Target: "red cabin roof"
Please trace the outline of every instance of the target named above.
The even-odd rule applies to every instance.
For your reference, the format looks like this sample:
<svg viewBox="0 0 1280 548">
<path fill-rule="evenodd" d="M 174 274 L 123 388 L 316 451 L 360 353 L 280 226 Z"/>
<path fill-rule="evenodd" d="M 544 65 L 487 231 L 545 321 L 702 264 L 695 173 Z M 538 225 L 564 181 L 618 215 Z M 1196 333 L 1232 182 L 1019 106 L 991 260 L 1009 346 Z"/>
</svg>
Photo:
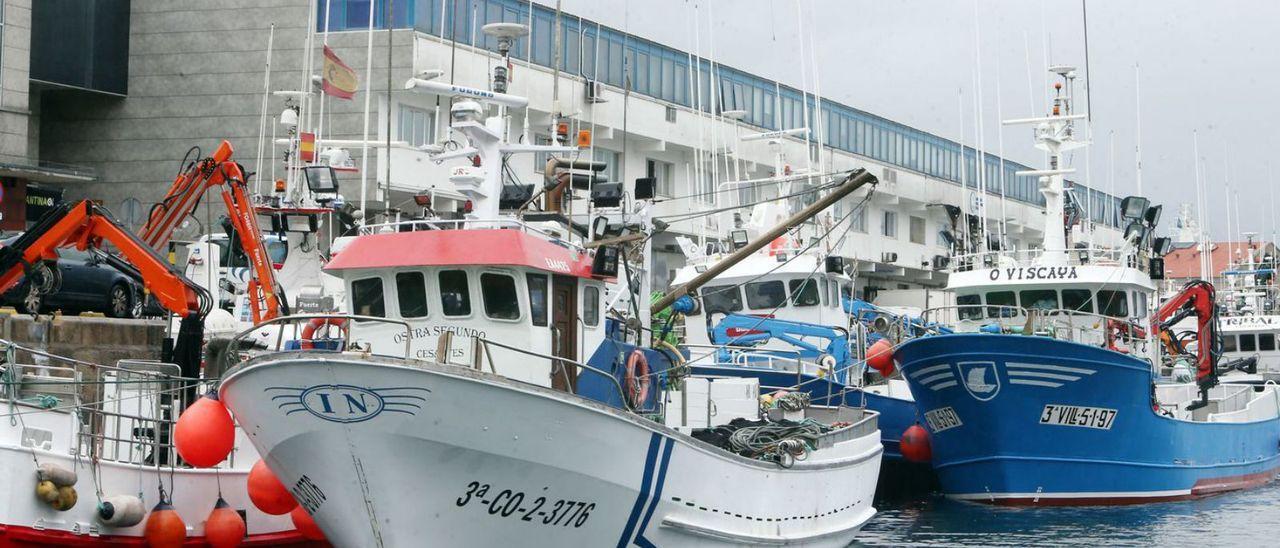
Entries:
<svg viewBox="0 0 1280 548">
<path fill-rule="evenodd" d="M 351 269 L 375 269 L 401 267 L 455 266 L 493 266 L 526 267 L 566 275 L 591 278 L 592 258 L 586 254 L 575 251 L 522 231 L 506 229 L 469 229 L 465 230 L 439 230 L 385 233 L 361 236 L 352 241 L 325 266 L 325 270 L 333 272 Z"/>
</svg>

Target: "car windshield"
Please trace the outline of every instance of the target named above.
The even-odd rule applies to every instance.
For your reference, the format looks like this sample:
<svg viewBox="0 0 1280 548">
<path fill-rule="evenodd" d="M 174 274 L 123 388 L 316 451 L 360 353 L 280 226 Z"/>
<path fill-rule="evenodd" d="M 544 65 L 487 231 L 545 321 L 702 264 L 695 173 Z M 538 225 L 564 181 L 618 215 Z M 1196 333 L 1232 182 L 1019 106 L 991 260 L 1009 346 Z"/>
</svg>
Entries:
<svg viewBox="0 0 1280 548">
<path fill-rule="evenodd" d="M 246 268 L 250 266 L 246 255 L 237 243 L 234 257 L 228 251 L 230 240 L 220 238 L 211 241 L 220 247 L 220 267 Z M 269 260 L 275 264 L 283 264 L 287 258 L 288 248 L 287 242 L 273 239 L 264 240 Z"/>
</svg>

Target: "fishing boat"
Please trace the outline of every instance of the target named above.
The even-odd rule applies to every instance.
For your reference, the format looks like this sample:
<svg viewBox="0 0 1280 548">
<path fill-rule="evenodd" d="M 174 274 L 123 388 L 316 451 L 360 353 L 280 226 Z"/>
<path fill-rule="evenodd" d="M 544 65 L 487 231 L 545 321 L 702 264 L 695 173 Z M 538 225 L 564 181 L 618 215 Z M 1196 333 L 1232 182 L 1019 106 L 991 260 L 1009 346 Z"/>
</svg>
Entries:
<svg viewBox="0 0 1280 548">
<path fill-rule="evenodd" d="M 1159 220 L 1159 208 L 1136 196 L 1122 201 L 1121 213 L 1128 225 L 1122 245 L 1112 248 L 1095 245 L 1068 202 L 1075 203 L 1063 182 L 1068 170 L 1062 154 L 1086 144 L 1075 140 L 1074 123 L 1086 116 L 1071 110 L 1072 67 L 1053 67 L 1067 85 L 1059 84 L 1049 116 L 1008 122 L 1033 124 L 1037 145 L 1049 154 L 1049 168 L 1020 174 L 1038 176 L 1048 209 L 1042 248 L 1020 252 L 995 250 L 955 258 L 948 286 L 956 295 L 956 307 L 928 312 L 954 326 L 956 333 L 910 339 L 897 348 L 894 356 L 912 389 L 931 434 L 933 464 L 947 497 L 1006 505 L 1074 505 L 1125 504 L 1184 499 L 1252 487 L 1270 482 L 1280 463 L 1280 398 L 1273 386 L 1219 383 L 1216 347 L 1219 331 L 1214 288 L 1204 281 L 1191 282 L 1156 308 L 1152 264 L 1152 231 Z M 1185 318 L 1195 318 L 1195 353 L 1169 335 L 1172 325 Z M 1169 382 L 1158 371 L 1180 364 L 1195 372 L 1194 382 Z"/>
<path fill-rule="evenodd" d="M 532 197 L 504 187 L 503 163 L 510 154 L 575 154 L 576 146 L 508 144 L 506 109 L 525 100 L 508 94 L 497 77 L 491 91 L 417 80 L 408 86 L 456 98 L 451 111 L 453 132 L 467 141 L 437 159 L 470 158 L 451 178 L 469 200 L 462 214 L 367 226 L 325 268 L 345 281 L 349 316 L 295 316 L 276 323 L 304 322 L 306 332 L 265 351 L 253 351 L 224 375 L 219 392 L 271 467 L 336 546 L 403 546 L 427 540 L 453 546 L 695 546 L 791 543 L 843 547 L 876 511 L 871 504 L 881 452 L 875 412 L 843 406 L 808 406 L 783 417 L 730 424 L 707 423 L 722 436 L 664 425 L 663 392 L 701 383 L 689 376 L 672 386 L 671 354 L 638 348 L 626 340 L 627 325 L 606 316 L 608 287 L 618 274 L 619 251 L 572 236 L 575 224 L 558 204 L 578 173 L 599 172 L 594 163 L 553 158 L 547 207 L 538 215 L 520 215 Z M 759 417 L 757 393 L 706 381 L 708 392 L 738 392 L 727 400 Z M 506 42 L 519 34 L 518 24 L 485 29 Z M 844 194 L 874 178 L 864 172 L 844 182 Z M 342 336 L 321 341 L 314 330 L 337 325 Z"/>
</svg>

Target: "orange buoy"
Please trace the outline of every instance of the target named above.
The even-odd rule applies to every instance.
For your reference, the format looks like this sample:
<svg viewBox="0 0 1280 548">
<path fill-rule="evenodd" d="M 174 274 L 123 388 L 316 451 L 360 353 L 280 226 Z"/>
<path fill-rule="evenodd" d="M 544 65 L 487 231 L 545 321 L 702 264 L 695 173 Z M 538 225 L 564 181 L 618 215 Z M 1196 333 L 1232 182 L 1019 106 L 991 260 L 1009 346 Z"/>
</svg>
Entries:
<svg viewBox="0 0 1280 548">
<path fill-rule="evenodd" d="M 174 430 L 174 440 L 178 452 L 184 461 L 196 467 L 212 467 L 223 461 L 230 453 L 234 445 L 234 422 L 226 407 L 218 398 L 215 392 L 211 391 L 181 413 Z"/>
<path fill-rule="evenodd" d="M 180 548 L 186 540 L 186 526 L 174 508 L 169 503 L 162 500 L 153 508 L 146 521 L 144 532 L 148 545 L 154 548 Z"/>
<path fill-rule="evenodd" d="M 214 508 L 205 521 L 205 538 L 209 545 L 215 548 L 234 548 L 240 545 L 244 539 L 246 531 L 246 524 L 244 520 L 223 498 L 219 497 Z"/>
<path fill-rule="evenodd" d="M 882 338 L 871 345 L 866 354 L 866 360 L 868 365 L 879 372 L 882 376 L 887 377 L 891 375 L 894 370 L 893 353 L 893 345 L 886 339 Z"/>
<path fill-rule="evenodd" d="M 932 457 L 928 432 L 920 424 L 914 424 L 906 429 L 900 439 L 900 450 L 904 458 L 911 462 L 924 463 L 930 462 Z"/>
<path fill-rule="evenodd" d="M 265 513 L 273 515 L 283 515 L 288 513 L 296 507 L 297 503 L 290 493 L 263 461 L 259 460 L 251 469 L 247 479 L 247 489 L 250 499 L 257 508 Z"/>
<path fill-rule="evenodd" d="M 325 539 L 325 535 L 305 508 L 299 505 L 290 512 L 290 516 L 296 528 L 302 535 L 306 539 L 319 541 Z"/>
</svg>

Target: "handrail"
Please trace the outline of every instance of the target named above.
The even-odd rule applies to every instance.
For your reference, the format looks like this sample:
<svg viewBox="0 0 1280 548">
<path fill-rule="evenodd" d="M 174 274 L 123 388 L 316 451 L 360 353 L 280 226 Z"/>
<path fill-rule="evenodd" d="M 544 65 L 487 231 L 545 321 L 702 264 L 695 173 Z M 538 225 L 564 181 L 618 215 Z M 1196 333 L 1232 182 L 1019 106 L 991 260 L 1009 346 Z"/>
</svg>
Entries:
<svg viewBox="0 0 1280 548">
<path fill-rule="evenodd" d="M 556 362 L 568 363 L 597 374 L 610 380 L 616 389 L 624 408 L 628 411 L 635 411 L 627 399 L 621 384 L 613 375 L 595 367 L 571 359 L 544 354 L 516 347 L 481 337 L 477 337 L 485 347 L 485 351 L 492 361 L 491 353 L 487 347 L 491 344 L 495 346 L 531 356 L 547 359 Z M 575 393 L 571 383 L 569 386 L 571 393 Z"/>
<path fill-rule="evenodd" d="M 343 314 L 319 314 L 301 314 L 285 316 L 270 319 L 238 333 L 231 339 L 228 350 L 224 359 L 229 360 L 233 356 L 238 356 L 240 344 L 247 336 L 259 331 L 265 327 L 277 324 L 293 323 L 299 320 L 326 319 L 336 318 L 348 322 L 347 329 L 343 330 L 343 349 L 351 348 L 352 327 L 351 322 L 368 322 L 392 324 L 398 325 L 404 328 L 404 359 L 409 359 L 411 354 L 412 328 L 408 322 L 404 320 L 371 316 Z M 283 326 L 276 334 L 276 347 L 273 351 L 278 352 L 283 342 L 284 332 Z"/>
</svg>

